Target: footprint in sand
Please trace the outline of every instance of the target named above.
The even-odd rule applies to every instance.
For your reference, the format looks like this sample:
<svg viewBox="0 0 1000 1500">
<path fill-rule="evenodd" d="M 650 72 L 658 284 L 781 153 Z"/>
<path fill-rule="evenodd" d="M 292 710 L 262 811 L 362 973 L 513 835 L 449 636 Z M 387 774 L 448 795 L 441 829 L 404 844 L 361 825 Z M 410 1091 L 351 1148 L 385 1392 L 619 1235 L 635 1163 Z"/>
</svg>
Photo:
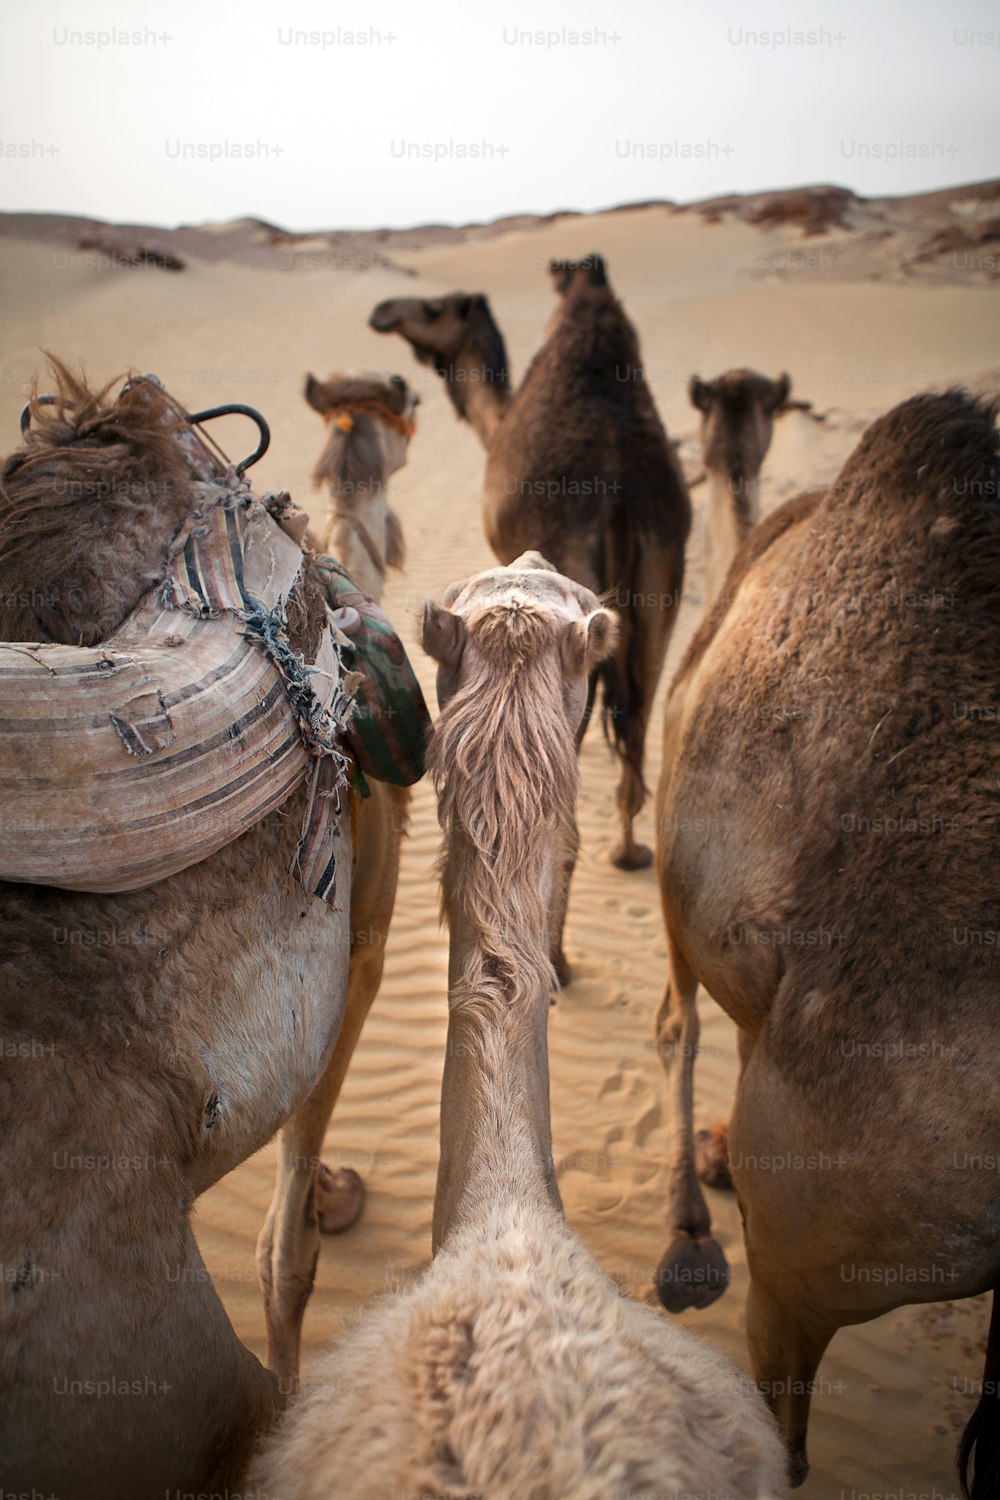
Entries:
<svg viewBox="0 0 1000 1500">
<path fill-rule="evenodd" d="M 662 1111 L 659 1103 L 653 1103 L 637 1118 L 632 1131 L 632 1139 L 637 1146 L 644 1147 L 649 1136 L 662 1122 Z"/>
</svg>

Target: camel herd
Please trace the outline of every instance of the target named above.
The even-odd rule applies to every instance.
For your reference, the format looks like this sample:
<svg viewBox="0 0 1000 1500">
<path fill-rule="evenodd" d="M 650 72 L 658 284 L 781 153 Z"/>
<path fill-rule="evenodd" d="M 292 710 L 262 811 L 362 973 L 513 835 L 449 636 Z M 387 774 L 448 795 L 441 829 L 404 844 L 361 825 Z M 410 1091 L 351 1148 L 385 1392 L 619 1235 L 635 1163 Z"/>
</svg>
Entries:
<svg viewBox="0 0 1000 1500">
<path fill-rule="evenodd" d="M 148 1500 L 176 1490 L 286 1500 L 423 1496 L 452 1500 L 618 1500 L 698 1494 L 775 1500 L 807 1476 L 806 1428 L 816 1369 L 834 1332 L 905 1303 L 971 1296 L 1000 1287 L 998 1032 L 1000 765 L 995 729 L 1000 662 L 1000 466 L 994 408 L 962 391 L 915 396 L 872 423 L 835 482 L 759 518 L 760 469 L 791 383 L 743 369 L 691 384 L 708 474 L 708 608 L 668 692 L 654 853 L 635 841 L 652 705 L 681 597 L 691 508 L 685 479 L 644 378 L 639 342 L 598 256 L 550 265 L 557 308 L 520 389 L 512 394 L 503 339 L 484 295 L 394 299 L 374 308 L 371 327 L 404 337 L 487 448 L 483 525 L 499 563 L 425 606 L 420 644 L 437 666 L 438 715 L 426 757 L 443 828 L 442 901 L 449 927 L 448 1022 L 431 1266 L 415 1286 L 370 1308 L 299 1389 L 299 1343 L 323 1228 L 346 1228 L 360 1210 L 361 1180 L 320 1163 L 325 1131 L 381 976 L 384 944 L 351 937 L 390 929 L 408 790 L 373 778 L 332 805 L 339 826 L 336 901 L 313 900 L 293 875 L 306 788 L 215 854 L 144 889 L 111 894 L 10 881 L 0 884 L 6 1210 L 0 1230 L 1 1487 L 90 1500 Z M 673 1118 L 665 1251 L 654 1280 L 667 1312 L 709 1305 L 729 1283 L 701 1183 L 736 1188 L 751 1279 L 746 1324 L 754 1382 L 665 1314 L 626 1297 L 583 1248 L 563 1216 L 550 1145 L 547 1019 L 553 986 L 571 982 L 562 936 L 577 848 L 578 749 L 597 700 L 620 767 L 618 868 L 656 864 L 669 965 L 656 1032 Z M 85 387 L 59 366 L 56 402 L 32 401 L 29 434 L 0 477 L 0 639 L 99 646 L 131 616 L 190 530 L 191 490 L 165 406 Z M 326 553 L 376 602 L 406 552 L 387 484 L 406 460 L 418 398 L 403 377 L 357 373 L 307 380 L 306 398 L 327 427 L 316 475 L 332 499 L 323 534 L 307 534 L 287 606 L 288 649 L 316 666 Z M 269 1345 L 266 1369 L 236 1339 L 189 1226 L 193 1200 L 280 1130 L 277 1183 L 256 1250 Z M 738 1025 L 741 1069 L 731 1121 L 696 1136 L 692 1111 L 700 983 Z M 976 1500 L 1000 1494 L 1000 1318 L 996 1294 L 981 1398 L 960 1446 L 961 1490 Z M 114 943 L 53 943 L 56 931 L 116 935 Z M 0 725 L 25 713 L 0 682 Z M 58 1161 L 96 1156 L 101 1170 L 64 1172 Z M 791 1174 L 770 1167 L 791 1152 L 814 1166 Z"/>
</svg>

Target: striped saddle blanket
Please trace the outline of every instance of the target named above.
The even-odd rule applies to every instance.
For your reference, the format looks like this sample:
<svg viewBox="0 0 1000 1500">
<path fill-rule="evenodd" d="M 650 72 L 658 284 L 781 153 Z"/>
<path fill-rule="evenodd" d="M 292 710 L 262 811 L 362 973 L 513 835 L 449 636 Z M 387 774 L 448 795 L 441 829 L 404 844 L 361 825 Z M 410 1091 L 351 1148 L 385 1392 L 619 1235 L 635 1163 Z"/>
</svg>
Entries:
<svg viewBox="0 0 1000 1500">
<path fill-rule="evenodd" d="M 0 643 L 0 793 L 5 805 L 5 837 L 0 843 L 0 878 L 94 892 L 139 890 L 207 858 L 282 804 L 307 781 L 307 807 L 292 870 L 310 894 L 334 904 L 337 832 L 352 750 L 366 773 L 408 783 L 421 775 L 427 714 L 400 641 L 359 591 L 363 629 L 353 641 L 335 623 L 354 616 L 332 600 L 313 661 L 305 662 L 288 642 L 286 606 L 307 560 L 300 546 L 302 517 L 285 495 L 256 498 L 240 475 L 223 467 L 190 427 L 181 437 L 192 469 L 192 509 L 172 549 L 166 575 L 113 636 L 95 648 L 29 643 Z M 317 578 L 325 587 L 334 570 L 343 593 L 349 580 L 333 559 L 322 559 Z M 405 698 L 405 710 L 382 710 L 383 691 Z M 375 708 L 354 724 L 360 703 Z"/>
</svg>

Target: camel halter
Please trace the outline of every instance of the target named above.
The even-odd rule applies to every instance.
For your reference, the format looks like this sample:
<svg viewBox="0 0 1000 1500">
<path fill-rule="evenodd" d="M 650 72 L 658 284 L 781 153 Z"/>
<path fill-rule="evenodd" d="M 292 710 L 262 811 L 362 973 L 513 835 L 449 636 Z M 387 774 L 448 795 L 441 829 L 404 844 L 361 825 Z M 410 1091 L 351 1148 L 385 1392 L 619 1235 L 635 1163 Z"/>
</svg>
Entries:
<svg viewBox="0 0 1000 1500">
<path fill-rule="evenodd" d="M 416 430 L 416 422 L 403 417 L 394 412 L 383 403 L 375 399 L 365 399 L 343 403 L 332 408 L 329 419 L 334 426 L 347 434 L 355 427 L 354 414 L 369 411 L 386 425 L 409 439 L 413 436 Z"/>
</svg>

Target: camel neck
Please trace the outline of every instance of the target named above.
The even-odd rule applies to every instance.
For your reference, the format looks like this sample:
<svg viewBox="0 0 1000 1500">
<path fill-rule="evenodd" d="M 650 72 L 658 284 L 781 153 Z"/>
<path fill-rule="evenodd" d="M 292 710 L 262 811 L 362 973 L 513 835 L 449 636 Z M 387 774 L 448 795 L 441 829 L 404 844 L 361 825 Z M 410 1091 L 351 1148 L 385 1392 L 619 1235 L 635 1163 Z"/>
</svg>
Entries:
<svg viewBox="0 0 1000 1500">
<path fill-rule="evenodd" d="M 441 1150 L 434 1210 L 434 1251 L 454 1233 L 503 1201 L 513 1205 L 547 1205 L 562 1213 L 552 1160 L 547 1039 L 551 972 L 547 955 L 548 932 L 505 932 L 505 942 L 521 962 L 516 990 L 507 994 L 491 985 L 487 995 L 477 995 L 468 978 L 495 967 L 495 953 L 482 945 L 459 900 L 450 906 L 449 1015 L 447 1050 L 442 1085 Z M 547 900 L 535 874 L 524 872 L 530 893 L 507 888 L 508 909 L 513 913 Z M 459 890 L 470 874 L 461 855 L 446 875 L 446 889 Z"/>
<path fill-rule="evenodd" d="M 718 597 L 733 559 L 757 519 L 759 479 L 757 475 L 732 474 L 728 471 L 709 470 L 709 496 L 706 523 L 706 594 L 709 602 Z"/>
<path fill-rule="evenodd" d="M 445 378 L 451 398 L 459 415 L 471 424 L 487 451 L 491 448 L 498 428 L 510 403 L 509 383 L 506 369 L 498 370 L 490 368 L 480 352 L 473 348 L 464 348 L 447 367 Z"/>
<path fill-rule="evenodd" d="M 384 590 L 388 551 L 389 508 L 385 486 L 372 479 L 368 493 L 361 495 L 355 494 L 348 503 L 334 491 L 333 510 L 324 536 L 323 548 L 344 565 L 360 588 L 379 604 Z"/>
</svg>

